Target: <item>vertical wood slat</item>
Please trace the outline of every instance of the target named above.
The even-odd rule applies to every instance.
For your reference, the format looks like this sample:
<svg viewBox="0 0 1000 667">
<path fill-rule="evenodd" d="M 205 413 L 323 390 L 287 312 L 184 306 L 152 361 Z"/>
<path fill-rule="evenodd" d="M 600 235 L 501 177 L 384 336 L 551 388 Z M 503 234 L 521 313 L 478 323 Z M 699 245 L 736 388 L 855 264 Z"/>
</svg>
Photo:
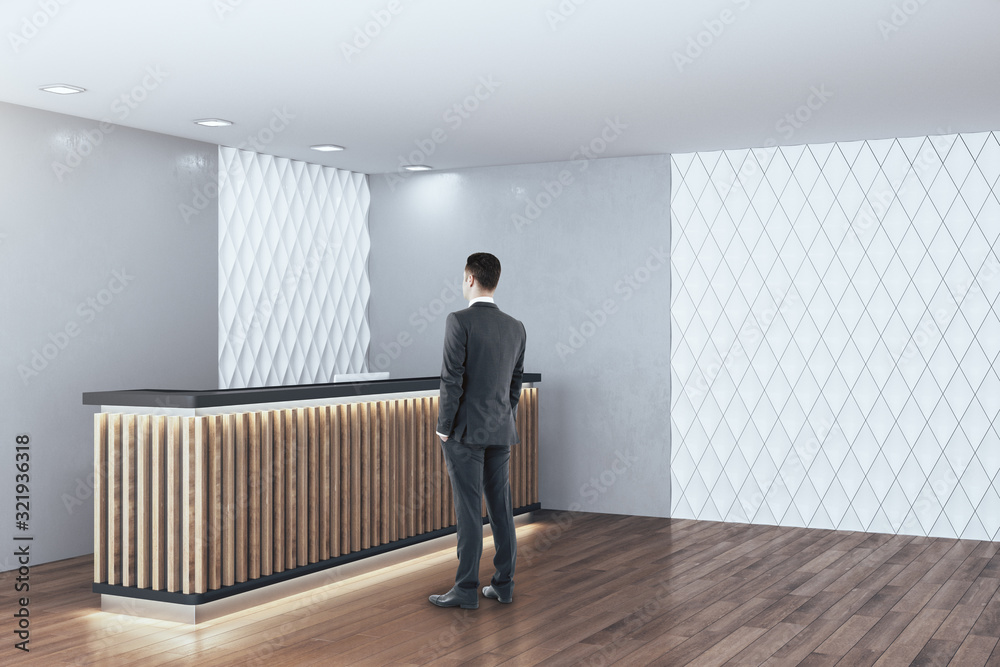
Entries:
<svg viewBox="0 0 1000 667">
<path fill-rule="evenodd" d="M 293 411 L 296 430 L 293 441 L 296 460 L 295 483 L 296 508 L 294 519 L 296 534 L 294 557 L 289 563 L 290 567 L 300 566 L 308 564 L 309 529 L 308 502 L 309 480 L 309 441 L 307 408 L 299 408 Z"/>
<path fill-rule="evenodd" d="M 398 483 L 400 475 L 400 470 L 398 465 L 399 443 L 397 436 L 397 407 L 398 401 L 391 400 L 386 402 L 386 428 L 388 453 L 387 457 L 388 477 L 386 481 L 388 489 L 387 520 L 387 525 L 389 540 L 395 540 L 399 538 L 398 525 Z"/>
<path fill-rule="evenodd" d="M 299 459 L 296 432 L 296 411 L 286 408 L 283 412 L 284 425 L 285 467 L 285 504 L 284 569 L 290 569 L 296 566 L 297 556 L 297 521 L 298 501 L 297 476 Z"/>
<path fill-rule="evenodd" d="M 248 414 L 247 421 L 248 476 L 248 505 L 249 509 L 248 518 L 248 556 L 247 579 L 255 579 L 261 576 L 261 556 L 262 552 L 261 531 L 261 505 L 262 483 L 261 450 L 261 415 L 258 411 Z"/>
<path fill-rule="evenodd" d="M 108 583 L 120 585 L 122 581 L 121 573 L 122 563 L 122 530 L 121 526 L 122 512 L 121 462 L 122 452 L 122 414 L 110 414 L 109 418 L 108 431 L 108 452 L 107 456 L 108 480 Z"/>
<path fill-rule="evenodd" d="M 162 416 L 153 416 L 150 421 L 150 585 L 153 590 L 164 590 L 166 586 L 167 509 L 168 489 L 166 484 L 167 466 L 167 418 Z"/>
<path fill-rule="evenodd" d="M 444 453 L 442 448 L 441 452 L 442 460 L 442 479 L 441 483 L 444 490 L 444 506 L 443 510 L 444 516 L 444 526 L 450 526 L 455 525 L 456 521 L 455 514 L 451 483 L 447 468 L 447 463 L 444 457 Z"/>
<path fill-rule="evenodd" d="M 533 479 L 536 468 L 537 450 L 537 434 L 534 429 L 533 424 L 534 415 L 536 411 L 535 390 L 529 389 L 526 396 L 529 408 L 525 425 L 527 440 L 529 445 L 526 449 L 524 492 L 524 500 L 525 504 L 531 504 L 537 500 L 533 495 L 531 489 L 531 480 Z"/>
<path fill-rule="evenodd" d="M 204 474 L 197 469 L 204 457 L 198 453 L 198 443 L 201 438 L 202 425 L 201 420 L 193 418 L 182 419 L 183 429 L 183 452 L 182 493 L 183 507 L 181 515 L 183 522 L 182 569 L 182 591 L 186 594 L 196 592 L 197 585 L 196 574 L 196 561 L 197 541 L 200 524 L 198 515 L 197 498 L 201 495 L 197 492 L 199 478 Z"/>
<path fill-rule="evenodd" d="M 233 541 L 235 554 L 234 573 L 234 579 L 237 583 L 246 581 L 248 576 L 248 541 L 247 537 L 249 508 L 248 499 L 248 426 L 249 416 L 246 412 L 235 416 L 234 462 L 235 488 L 234 492 L 233 521 L 234 534 Z"/>
<path fill-rule="evenodd" d="M 426 531 L 425 520 L 427 505 L 425 498 L 427 473 L 426 468 L 426 434 L 427 408 L 425 398 L 419 397 L 414 399 L 414 442 L 415 456 L 414 460 L 415 476 L 414 482 L 411 492 L 411 501 L 414 509 L 415 519 L 414 530 L 416 535 Z"/>
<path fill-rule="evenodd" d="M 524 425 L 524 417 L 526 408 L 524 390 L 520 395 L 517 409 L 516 430 L 520 442 L 511 448 L 510 470 L 512 503 L 513 508 L 517 508 L 523 505 L 523 478 L 525 454 L 528 445 Z"/>
<path fill-rule="evenodd" d="M 424 532 L 435 530 L 434 507 L 434 500 L 436 495 L 437 487 L 434 470 L 435 453 L 432 448 L 433 443 L 431 437 L 433 433 L 432 422 L 433 414 L 431 410 L 433 405 L 430 397 L 425 397 L 420 400 L 423 406 L 424 418 L 422 432 L 422 449 L 424 457 L 424 468 L 420 487 L 422 503 L 424 526 Z"/>
<path fill-rule="evenodd" d="M 351 452 L 351 464 L 350 468 L 351 474 L 351 539 L 350 548 L 351 552 L 360 550 L 361 546 L 361 464 L 360 460 L 361 440 L 361 419 L 360 404 L 350 404 L 351 434 L 350 448 Z"/>
<path fill-rule="evenodd" d="M 439 403 L 437 397 L 431 397 L 431 415 L 429 435 L 431 443 L 431 449 L 435 462 L 434 483 L 436 488 L 435 511 L 435 523 L 438 528 L 442 528 L 448 525 L 446 513 L 447 508 L 446 489 L 448 484 L 446 470 L 441 441 L 436 431 Z"/>
<path fill-rule="evenodd" d="M 221 531 L 221 568 L 220 577 L 222 586 L 230 586 L 235 583 L 236 547 L 235 531 L 236 525 L 236 450 L 236 414 L 222 415 L 221 488 L 221 521 L 219 527 Z"/>
<path fill-rule="evenodd" d="M 108 512 L 108 490 L 107 486 L 108 474 L 108 413 L 99 413 L 94 415 L 94 527 L 94 582 L 99 583 L 108 582 L 109 547 Z"/>
<path fill-rule="evenodd" d="M 397 516 L 397 539 L 403 539 L 408 536 L 407 487 L 410 464 L 408 456 L 408 446 L 409 440 L 407 432 L 408 412 L 406 399 L 395 400 L 396 410 L 396 417 L 397 469 L 397 484 L 396 489 L 397 497 L 395 505 Z"/>
<path fill-rule="evenodd" d="M 332 498 L 331 499 L 332 488 L 330 438 L 330 413 L 329 406 L 318 407 L 319 447 L 319 485 L 320 489 L 318 525 L 319 531 L 319 559 L 324 560 L 330 558 L 331 550 L 330 534 L 332 525 L 330 518 Z"/>
<path fill-rule="evenodd" d="M 533 392 L 530 388 L 525 391 L 526 407 L 528 408 L 525 415 L 525 430 L 527 446 L 525 449 L 525 458 L 524 503 L 527 504 L 534 501 L 531 498 L 531 483 L 532 471 L 534 464 L 534 452 L 535 446 L 532 425 L 532 416 L 535 409 L 533 397 Z"/>
<path fill-rule="evenodd" d="M 167 590 L 171 592 L 181 591 L 183 587 L 183 525 L 184 509 L 183 494 L 185 471 L 183 464 L 184 459 L 184 422 L 181 417 L 169 417 L 167 421 L 166 474 L 167 511 L 166 530 L 166 568 Z"/>
<path fill-rule="evenodd" d="M 437 490 L 437 500 L 435 505 L 436 523 L 439 527 L 447 527 L 450 523 L 448 512 L 448 490 L 450 483 L 448 477 L 442 442 L 436 431 L 439 404 L 438 397 L 431 397 L 431 427 L 429 436 L 431 440 L 431 450 L 433 454 L 435 470 L 434 475 L 434 484 Z"/>
<path fill-rule="evenodd" d="M 349 405 L 343 404 L 337 406 L 340 425 L 340 461 L 341 491 L 340 495 L 341 503 L 341 539 L 340 554 L 346 554 L 351 552 L 352 515 L 351 510 L 352 503 L 351 486 L 351 421 Z"/>
<path fill-rule="evenodd" d="M 121 453 L 121 482 L 122 486 L 121 509 L 121 551 L 122 555 L 121 568 L 121 584 L 125 586 L 134 586 L 136 581 L 136 427 L 136 414 L 126 414 L 122 416 Z"/>
<path fill-rule="evenodd" d="M 152 507 L 150 469 L 151 443 L 150 415 L 139 415 L 136 420 L 136 495 L 135 504 L 136 526 L 135 534 L 136 544 L 136 572 L 135 585 L 140 588 L 150 588 L 150 514 Z"/>
<path fill-rule="evenodd" d="M 529 444 L 527 450 L 526 467 L 525 490 L 525 503 L 528 504 L 534 503 L 537 499 L 532 493 L 531 488 L 532 480 L 536 471 L 537 461 L 537 433 L 534 425 L 534 416 L 537 409 L 536 394 L 534 389 L 529 389 L 527 397 L 529 406 L 529 419 L 526 420 L 526 432 Z"/>
<path fill-rule="evenodd" d="M 371 424 L 369 414 L 369 403 L 358 403 L 357 407 L 361 432 L 360 436 L 361 462 L 360 476 L 361 480 L 361 548 L 366 549 L 372 547 L 372 525 L 373 511 L 371 477 L 372 473 L 371 440 Z"/>
<path fill-rule="evenodd" d="M 207 417 L 206 448 L 207 464 L 205 497 L 207 522 L 206 537 L 206 567 L 207 587 L 212 590 L 220 588 L 222 583 L 222 564 L 223 530 L 222 519 L 223 451 L 224 428 L 222 415 Z"/>
<path fill-rule="evenodd" d="M 522 419 L 523 439 L 524 444 L 520 464 L 520 492 L 521 506 L 530 504 L 529 481 L 530 477 L 530 473 L 533 457 L 533 440 L 530 425 L 531 423 L 530 416 L 533 410 L 531 395 L 531 389 L 522 390 L 526 409 Z"/>
<path fill-rule="evenodd" d="M 274 454 L 272 412 L 265 411 L 260 413 L 260 423 L 259 430 L 261 443 L 260 448 L 260 481 L 261 489 L 260 512 L 260 540 L 261 576 L 267 576 L 274 572 L 273 558 L 274 548 L 274 540 L 273 531 L 275 510 L 274 505 L 273 479 L 274 475 Z"/>
<path fill-rule="evenodd" d="M 426 495 L 427 465 L 427 449 L 426 436 L 428 416 L 428 402 L 426 397 L 415 399 L 417 415 L 415 426 L 415 432 L 416 440 L 415 444 L 417 453 L 416 477 L 413 494 L 416 517 L 416 533 L 420 534 L 428 530 L 426 519 L 428 506 Z"/>
<path fill-rule="evenodd" d="M 192 592 L 201 593 L 208 590 L 209 570 L 209 503 L 210 455 L 209 445 L 210 431 L 215 420 L 209 417 L 195 418 L 194 481 L 195 481 L 193 505 L 194 509 L 194 533 L 192 558 L 194 562 L 193 573 Z"/>
<path fill-rule="evenodd" d="M 382 542 L 381 527 L 382 523 L 381 518 L 382 507 L 381 498 L 382 494 L 381 479 L 382 462 L 381 451 L 382 444 L 381 433 L 381 414 L 379 408 L 379 402 L 368 402 L 368 415 L 370 447 L 370 485 L 371 507 L 370 532 L 370 546 L 379 546 Z"/>
<path fill-rule="evenodd" d="M 417 530 L 416 509 L 416 487 L 418 459 L 417 455 L 415 426 L 418 419 L 416 399 L 406 399 L 406 419 L 405 423 L 406 433 L 404 445 L 406 449 L 407 458 L 406 469 L 406 492 L 405 499 L 406 505 L 407 537 L 415 535 Z"/>
<path fill-rule="evenodd" d="M 342 446 L 341 427 L 341 415 L 340 406 L 330 406 L 330 458 L 331 490 L 330 527 L 331 557 L 339 556 L 342 552 L 342 529 L 341 500 L 343 496 L 341 481 L 341 450 Z"/>
<path fill-rule="evenodd" d="M 390 533 L 390 523 L 391 519 L 390 498 L 391 485 L 390 476 L 391 466 L 389 462 L 389 418 L 389 401 L 378 401 L 379 419 L 379 440 L 380 444 L 379 459 L 380 463 L 378 488 L 380 495 L 380 543 L 387 543 L 391 540 Z"/>
<path fill-rule="evenodd" d="M 311 407 L 302 409 L 306 414 L 306 420 L 308 424 L 308 457 L 307 468 L 308 474 L 307 501 L 302 511 L 308 510 L 308 522 L 304 521 L 299 526 L 307 526 L 307 540 L 300 559 L 300 564 L 314 563 L 319 560 L 319 453 L 320 439 L 318 429 L 318 414 L 319 408 Z"/>
<path fill-rule="evenodd" d="M 272 454 L 273 460 L 272 492 L 273 500 L 273 552 L 272 559 L 273 571 L 277 573 L 284 571 L 285 539 L 285 513 L 286 509 L 285 490 L 285 429 L 284 425 L 285 411 L 278 410 L 272 412 L 273 422 Z"/>
<path fill-rule="evenodd" d="M 529 427 L 529 437 L 531 442 L 530 457 L 530 464 L 528 470 L 528 489 L 529 501 L 532 503 L 538 502 L 537 481 L 538 441 L 538 395 L 537 388 L 531 388 L 531 421 Z"/>
<path fill-rule="evenodd" d="M 530 389 L 522 389 L 521 400 L 519 404 L 519 430 L 521 434 L 522 444 L 520 448 L 518 466 L 518 507 L 527 504 L 528 496 L 528 488 L 527 481 L 531 451 L 530 430 L 529 426 L 531 408 Z"/>
<path fill-rule="evenodd" d="M 442 476 L 441 483 L 444 494 L 444 501 L 443 514 L 444 526 L 452 526 L 456 524 L 453 493 L 443 449 L 440 443 L 440 438 L 437 438 L 438 448 L 440 452 L 442 464 Z M 439 407 L 439 397 L 437 397 L 435 415 L 437 415 Z"/>
</svg>

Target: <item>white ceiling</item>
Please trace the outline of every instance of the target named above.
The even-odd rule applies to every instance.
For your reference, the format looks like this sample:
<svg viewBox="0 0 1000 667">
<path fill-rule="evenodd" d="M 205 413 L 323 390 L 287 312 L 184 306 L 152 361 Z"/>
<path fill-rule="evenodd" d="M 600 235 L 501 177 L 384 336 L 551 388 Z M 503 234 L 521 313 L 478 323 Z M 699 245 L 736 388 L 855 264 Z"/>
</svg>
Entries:
<svg viewBox="0 0 1000 667">
<path fill-rule="evenodd" d="M 0 13 L 6 43 L 0 46 L 0 100 L 233 147 L 255 136 L 262 152 L 368 173 L 393 172 L 422 143 L 435 151 L 422 161 L 439 169 L 565 160 L 597 137 L 615 138 L 600 155 L 606 157 L 829 141 L 1000 129 L 1000 2 L 994 0 L 381 0 L 345 2 L 302 0 L 4 0 Z M 58 96 L 38 91 L 40 85 L 65 82 L 88 89 L 83 95 Z M 679 68 L 674 58 L 698 37 L 708 46 L 691 62 Z M 343 50 L 366 25 L 377 35 L 348 59 Z M 465 119 L 447 111 L 478 91 L 482 99 Z M 214 130 L 193 125 L 192 119 L 221 116 L 237 125 Z M 345 152 L 323 155 L 307 148 L 316 143 L 344 144 Z M 831 94 L 806 111 L 812 88 Z M 782 119 L 797 110 L 806 121 L 798 128 Z M 135 90 L 134 110 L 118 98 Z M 500 83 L 492 92 L 479 84 L 483 79 Z M 610 118 L 622 129 L 605 129 Z M 276 119 L 274 109 L 293 117 Z M 281 128 L 272 138 L 267 127 Z"/>
</svg>

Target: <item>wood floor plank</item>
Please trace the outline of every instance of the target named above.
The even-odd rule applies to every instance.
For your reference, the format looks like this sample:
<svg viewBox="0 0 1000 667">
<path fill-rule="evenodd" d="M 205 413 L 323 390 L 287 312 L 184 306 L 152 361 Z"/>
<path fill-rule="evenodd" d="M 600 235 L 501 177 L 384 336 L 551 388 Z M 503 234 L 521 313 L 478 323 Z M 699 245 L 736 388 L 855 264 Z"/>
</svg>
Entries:
<svg viewBox="0 0 1000 667">
<path fill-rule="evenodd" d="M 927 607 L 913 619 L 874 664 L 882 666 L 909 664 L 913 661 L 922 649 L 924 645 L 933 635 L 947 615 L 946 611 Z"/>
<path fill-rule="evenodd" d="M 999 637 L 985 637 L 973 635 L 968 635 L 954 655 L 951 661 L 956 665 L 961 665 L 969 667 L 982 667 L 988 663 L 990 656 L 998 645 Z"/>
<path fill-rule="evenodd" d="M 454 538 L 439 550 L 392 567 L 348 577 L 335 568 L 317 589 L 195 626 L 181 625 L 99 613 L 99 598 L 89 590 L 95 558 L 87 556 L 32 567 L 32 660 L 45 665 L 96 664 L 202 665 L 397 664 L 474 665 L 586 664 L 841 665 L 953 664 L 960 667 L 1000 663 L 1000 570 L 996 543 L 703 522 L 686 520 L 543 511 L 518 529 L 519 555 L 514 602 L 506 606 L 481 598 L 479 610 L 440 609 L 426 603 L 427 594 L 444 592 L 454 579 Z M 315 455 L 330 468 L 330 480 L 355 482 L 353 434 L 348 420 L 346 461 L 338 461 L 340 428 L 331 409 L 329 456 L 321 437 Z M 331 551 L 342 543 L 340 518 L 354 509 L 329 507 L 324 517 Z M 288 466 L 296 466 L 299 451 L 283 459 L 283 474 L 260 470 L 261 482 L 288 484 Z M 263 524 L 279 528 L 300 547 L 299 523 L 277 522 L 261 508 Z M 479 574 L 484 582 L 492 575 L 492 543 L 486 540 Z M 287 435 L 280 420 L 269 430 L 287 455 Z M 250 446 L 248 496 L 256 494 L 254 446 Z M 373 541 L 384 534 L 373 513 L 369 536 Z M 12 587 L 15 572 L 0 573 L 0 587 Z M 248 440 L 258 431 L 255 421 L 247 422 Z M 346 545 L 361 532 L 352 524 Z M 222 469 L 228 471 L 231 457 L 224 456 Z M 420 514 L 404 508 L 416 522 Z"/>
</svg>

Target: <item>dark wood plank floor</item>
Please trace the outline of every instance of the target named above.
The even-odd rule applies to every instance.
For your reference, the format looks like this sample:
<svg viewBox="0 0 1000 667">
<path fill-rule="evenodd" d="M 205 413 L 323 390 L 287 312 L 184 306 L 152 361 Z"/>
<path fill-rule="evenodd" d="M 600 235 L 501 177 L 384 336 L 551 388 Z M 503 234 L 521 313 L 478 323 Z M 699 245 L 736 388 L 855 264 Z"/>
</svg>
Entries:
<svg viewBox="0 0 1000 667">
<path fill-rule="evenodd" d="M 440 609 L 428 604 L 426 595 L 445 592 L 454 576 L 454 547 L 443 544 L 441 550 L 390 568 L 336 581 L 329 586 L 196 626 L 99 613 L 99 597 L 90 592 L 91 556 L 31 568 L 31 653 L 13 650 L 14 573 L 0 573 L 4 645 L 0 646 L 0 664 L 77 665 L 310 665 L 314 664 L 569 665 L 1000 665 L 1000 543 L 924 538 L 639 517 L 541 511 L 533 523 L 520 527 L 515 600 L 509 606 L 483 599 L 478 610 Z M 484 549 L 481 575 L 485 583 L 490 577 L 492 548 Z"/>
</svg>

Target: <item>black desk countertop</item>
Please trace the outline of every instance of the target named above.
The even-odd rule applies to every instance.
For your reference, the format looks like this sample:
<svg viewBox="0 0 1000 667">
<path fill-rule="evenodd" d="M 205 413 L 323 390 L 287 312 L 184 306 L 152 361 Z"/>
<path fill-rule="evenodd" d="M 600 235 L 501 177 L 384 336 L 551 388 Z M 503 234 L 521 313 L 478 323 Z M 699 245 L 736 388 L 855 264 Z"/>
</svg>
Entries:
<svg viewBox="0 0 1000 667">
<path fill-rule="evenodd" d="M 83 405 L 107 405 L 141 407 L 190 409 L 277 402 L 314 400 L 434 390 L 440 387 L 440 377 L 423 377 L 352 382 L 205 390 L 175 390 L 147 389 L 89 392 L 83 393 Z M 536 383 L 541 381 L 541 373 L 523 373 L 523 383 Z"/>
</svg>

